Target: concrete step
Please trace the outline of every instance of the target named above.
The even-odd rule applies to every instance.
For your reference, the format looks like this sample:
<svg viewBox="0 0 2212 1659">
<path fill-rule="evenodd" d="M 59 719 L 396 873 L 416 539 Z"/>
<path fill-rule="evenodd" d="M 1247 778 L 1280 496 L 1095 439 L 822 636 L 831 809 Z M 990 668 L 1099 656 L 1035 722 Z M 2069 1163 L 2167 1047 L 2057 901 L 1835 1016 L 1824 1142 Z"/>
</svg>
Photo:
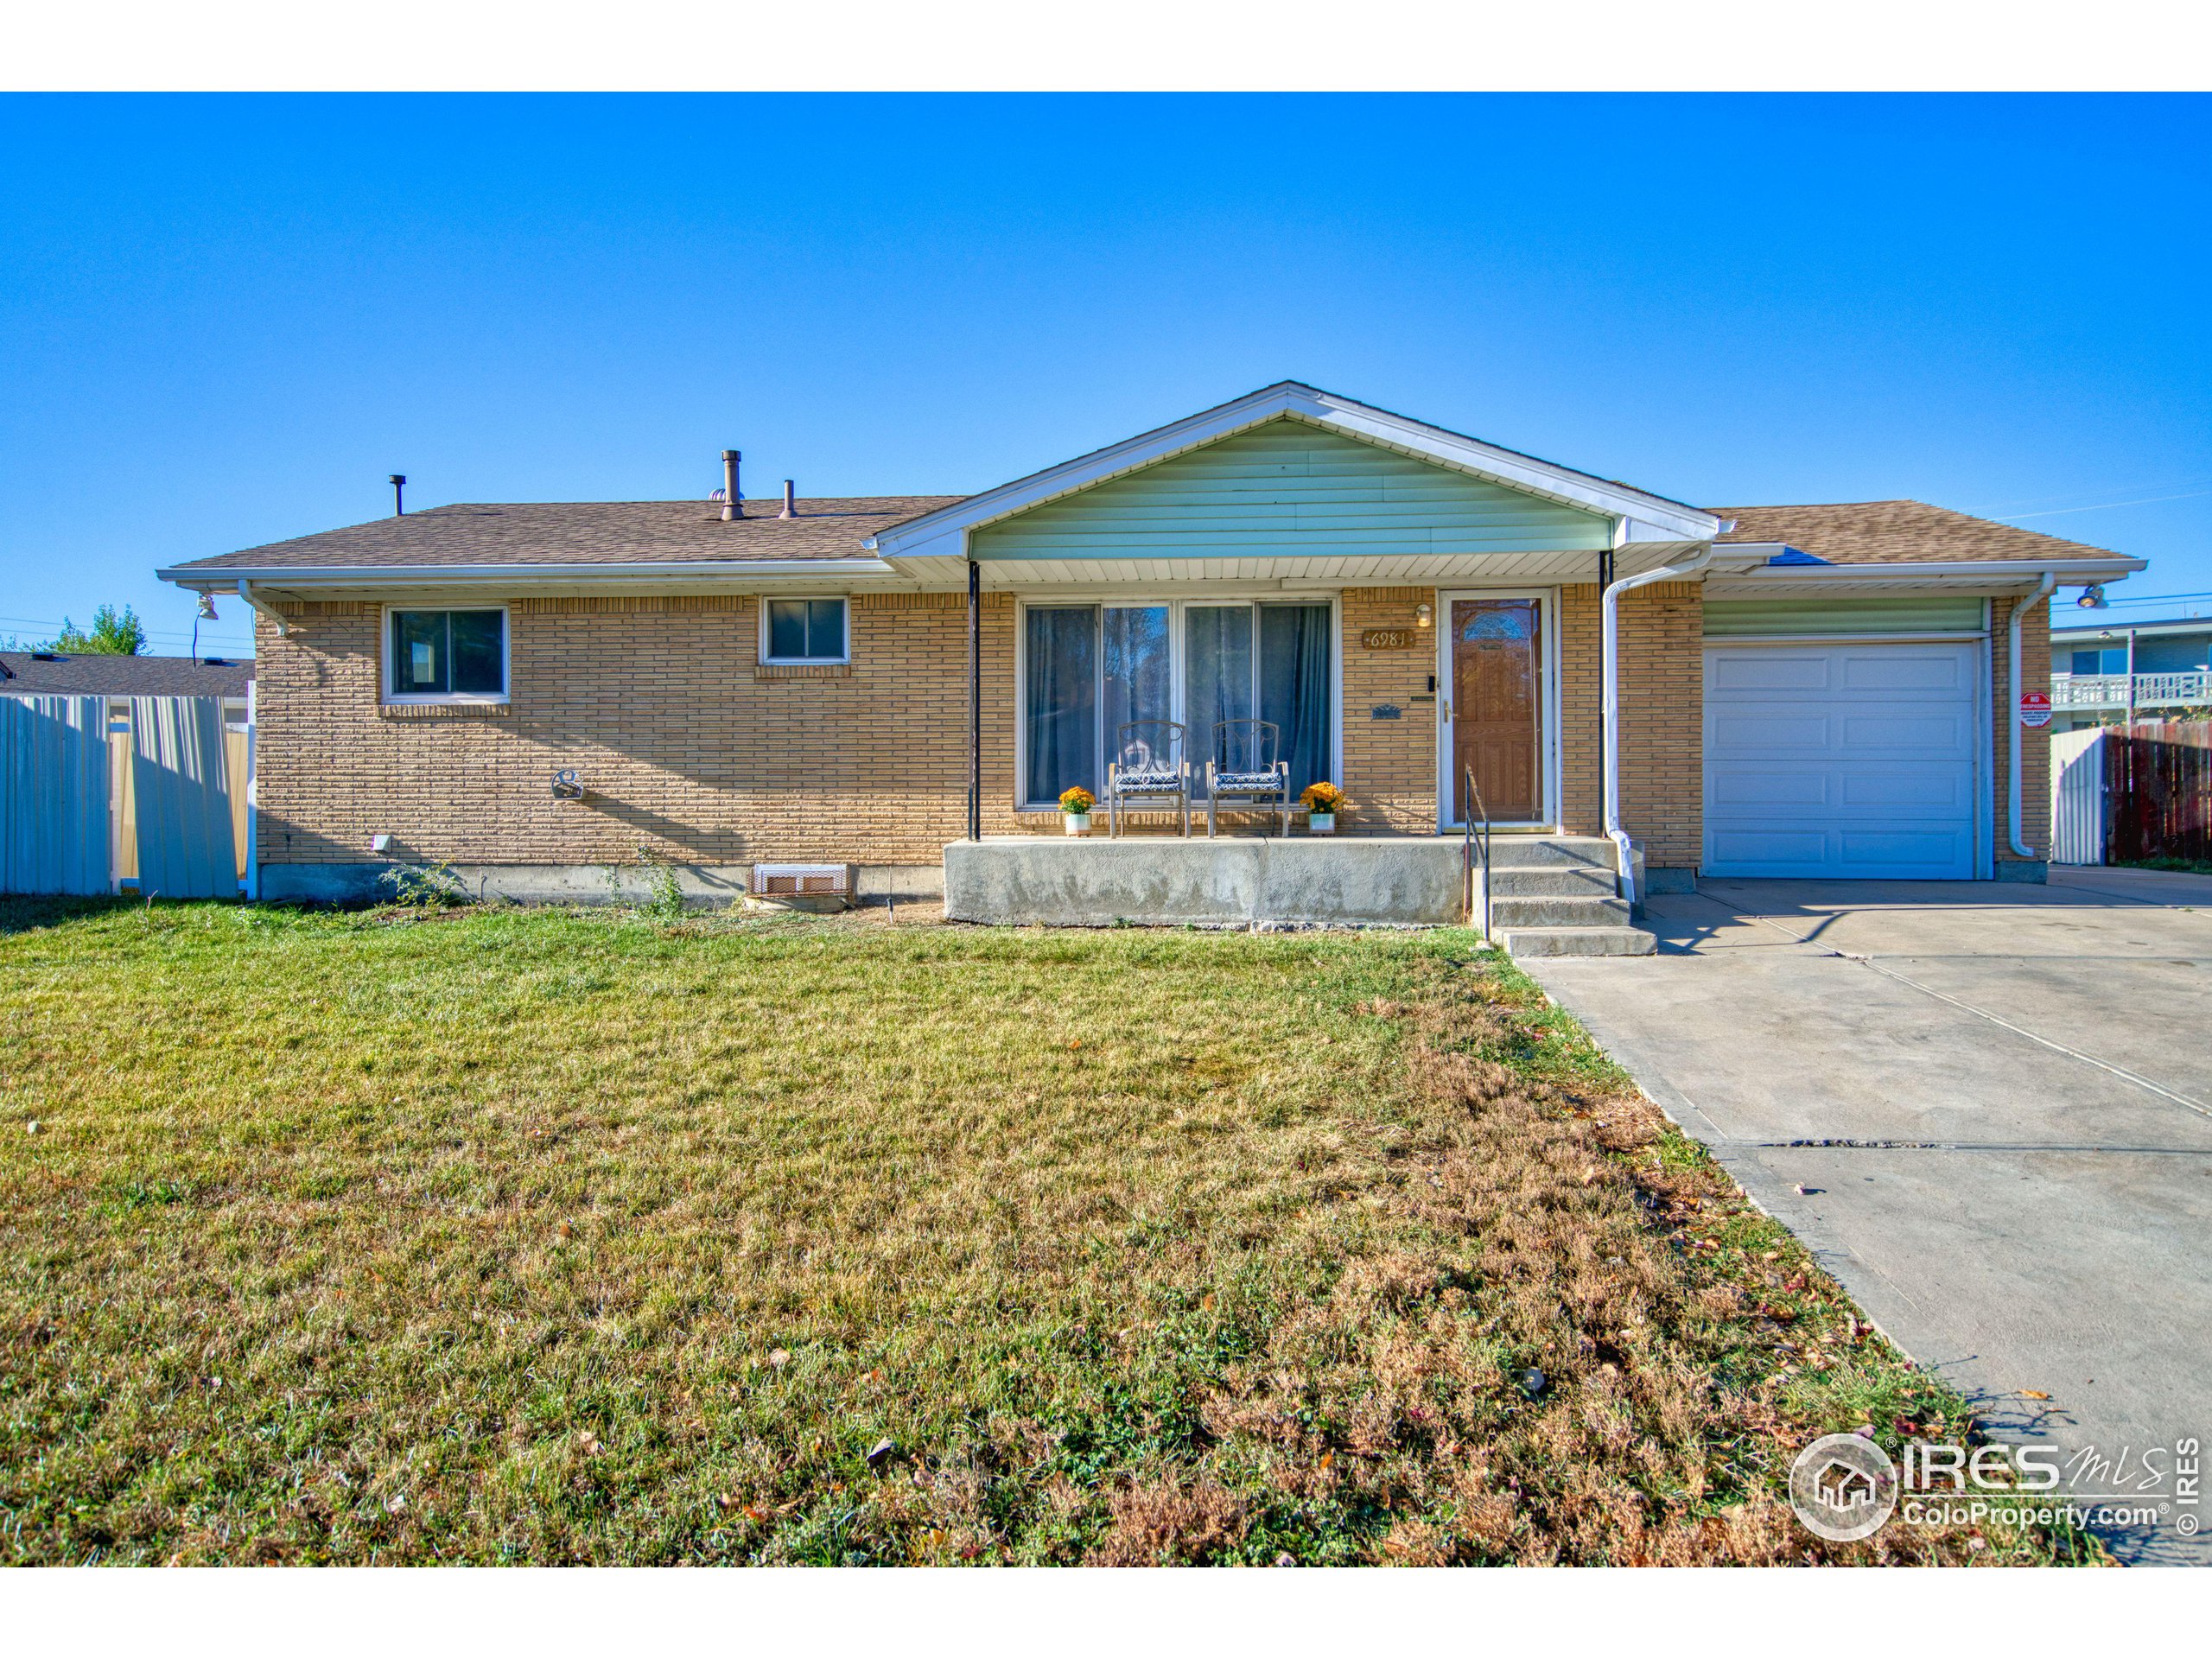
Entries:
<svg viewBox="0 0 2212 1659">
<path fill-rule="evenodd" d="M 1545 956 L 1637 956 L 1651 954 L 1656 950 L 1654 935 L 1632 926 L 1605 926 L 1602 927 L 1523 927 L 1501 930 L 1494 936 L 1509 954 L 1519 958 Z"/>
<path fill-rule="evenodd" d="M 1492 870 L 1552 868 L 1593 868 L 1612 870 L 1615 867 L 1615 848 L 1610 839 L 1602 837 L 1500 835 L 1492 837 L 1491 861 Z"/>
<path fill-rule="evenodd" d="M 1571 896 L 1493 897 L 1490 911 L 1492 929 L 1607 928 L 1630 925 L 1631 920 L 1630 907 L 1625 900 L 1615 896 L 1579 894 Z"/>
<path fill-rule="evenodd" d="M 1612 869 L 1583 865 L 1507 868 L 1493 866 L 1491 874 L 1491 889 L 1494 899 L 1596 896 L 1611 897 L 1618 894 L 1618 880 Z"/>
</svg>

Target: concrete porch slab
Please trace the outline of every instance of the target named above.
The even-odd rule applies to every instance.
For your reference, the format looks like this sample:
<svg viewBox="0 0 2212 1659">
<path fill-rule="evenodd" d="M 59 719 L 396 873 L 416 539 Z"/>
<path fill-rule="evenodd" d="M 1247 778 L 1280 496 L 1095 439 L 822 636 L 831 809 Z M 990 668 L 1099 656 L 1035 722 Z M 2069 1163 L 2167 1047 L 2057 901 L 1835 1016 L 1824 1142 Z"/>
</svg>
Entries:
<svg viewBox="0 0 2212 1659">
<path fill-rule="evenodd" d="M 1110 925 L 1114 924 L 1230 925 L 1280 923 L 1325 925 L 1452 925 L 1462 920 L 1462 845 L 1454 838 L 1141 838 L 1010 837 L 949 844 L 944 850 L 946 919 L 999 925 Z"/>
</svg>

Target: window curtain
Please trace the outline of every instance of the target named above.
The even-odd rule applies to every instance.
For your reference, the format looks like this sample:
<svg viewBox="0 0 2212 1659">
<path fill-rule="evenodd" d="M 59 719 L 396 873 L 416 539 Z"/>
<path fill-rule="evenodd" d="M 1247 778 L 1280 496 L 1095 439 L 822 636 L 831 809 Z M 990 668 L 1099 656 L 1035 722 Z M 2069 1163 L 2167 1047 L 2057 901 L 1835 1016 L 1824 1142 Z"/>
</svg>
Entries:
<svg viewBox="0 0 2212 1659">
<path fill-rule="evenodd" d="M 1205 792 L 1205 767 L 1210 759 L 1225 769 L 1236 769 L 1237 764 L 1216 747 L 1216 722 L 1253 717 L 1254 657 L 1253 606 L 1191 606 L 1185 611 L 1187 752 L 1192 766 L 1192 794 L 1202 798 Z"/>
<path fill-rule="evenodd" d="M 1104 655 L 1103 680 L 1105 702 L 1102 729 L 1108 760 L 1143 771 L 1171 764 L 1175 757 L 1161 743 L 1167 734 L 1156 725 L 1147 724 L 1123 741 L 1122 728 L 1125 722 L 1160 722 L 1173 719 L 1169 608 L 1160 607 L 1108 607 L 1103 613 Z"/>
<path fill-rule="evenodd" d="M 1294 798 L 1313 782 L 1331 779 L 1332 647 L 1331 607 L 1325 605 L 1263 605 L 1260 607 L 1260 718 L 1276 723 L 1281 729 L 1281 757 L 1289 762 L 1289 789 Z"/>
<path fill-rule="evenodd" d="M 1027 772 L 1030 804 L 1054 804 L 1064 789 L 1079 785 L 1097 792 L 1103 779 L 1095 775 L 1099 748 L 1096 721 L 1097 613 L 1094 607 L 1032 607 L 1027 612 L 1026 659 Z"/>
</svg>

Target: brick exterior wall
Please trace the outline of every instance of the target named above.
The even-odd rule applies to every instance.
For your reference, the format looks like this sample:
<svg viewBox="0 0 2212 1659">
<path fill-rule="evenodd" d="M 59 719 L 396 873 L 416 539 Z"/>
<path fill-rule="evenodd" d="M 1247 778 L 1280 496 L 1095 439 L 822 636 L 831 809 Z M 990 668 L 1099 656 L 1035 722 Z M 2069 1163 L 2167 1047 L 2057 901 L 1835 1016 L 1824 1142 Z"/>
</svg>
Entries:
<svg viewBox="0 0 2212 1659">
<path fill-rule="evenodd" d="M 675 862 L 711 864 L 789 860 L 934 864 L 944 843 L 964 833 L 967 712 L 965 594 L 855 594 L 849 667 L 761 667 L 756 601 L 749 596 L 528 599 L 510 604 L 511 702 L 500 708 L 382 705 L 379 696 L 381 608 L 373 603 L 320 602 L 283 607 L 301 626 L 285 638 L 257 623 L 259 849 L 264 864 L 374 862 L 369 836 L 391 834 L 394 855 L 410 861 L 560 865 L 629 863 L 643 848 Z M 1013 830 L 1013 601 L 986 594 L 982 624 L 986 829 Z M 551 799 L 550 773 L 573 766 L 589 795 L 581 806 Z"/>
<path fill-rule="evenodd" d="M 2010 743 L 2015 732 L 2021 737 L 2022 781 L 2021 836 L 2038 861 L 2047 861 L 2050 845 L 2050 728 L 2022 729 L 2018 724 L 2009 676 L 2009 626 L 2015 600 L 1999 597 L 1991 601 L 1993 753 L 1991 817 L 1996 859 L 2004 864 L 2020 861 L 2011 848 L 2008 833 Z M 2022 615 L 2022 690 L 2049 692 L 2050 664 L 2049 599 L 2037 602 Z"/>
<path fill-rule="evenodd" d="M 1621 816 L 1624 829 L 1643 849 L 1647 868 L 1695 868 L 1702 858 L 1702 588 L 1698 582 L 1664 583 L 1625 594 L 1619 601 Z M 1599 616 L 1595 604 L 1590 607 L 1593 629 Z"/>
<path fill-rule="evenodd" d="M 381 607 L 363 601 L 289 604 L 292 636 L 257 621 L 259 855 L 268 864 L 377 863 L 369 836 L 391 834 L 396 857 L 464 863 L 584 865 L 631 862 L 642 849 L 678 863 L 728 864 L 779 859 L 931 865 L 964 830 L 967 692 L 964 594 L 855 594 L 849 666 L 784 668 L 758 664 L 758 602 L 751 596 L 534 599 L 510 604 L 511 703 L 498 709 L 384 706 L 379 696 Z M 1640 590 L 1623 598 L 1624 822 L 1653 867 L 1695 867 L 1702 841 L 1701 589 L 1686 582 Z M 1342 594 L 1344 828 L 1359 833 L 1434 833 L 1437 777 L 1433 650 L 1364 651 L 1363 629 L 1410 627 L 1433 588 L 1351 588 Z M 1599 602 L 1593 583 L 1564 587 L 1558 607 L 1563 830 L 1600 833 Z M 987 833 L 1057 831 L 1055 816 L 1014 811 L 1014 599 L 987 594 L 983 607 L 984 817 Z M 1994 823 L 1999 859 L 2013 859 L 2005 839 L 2006 747 L 2014 728 L 2003 650 L 2010 601 L 1993 602 Z M 2024 734 L 2024 837 L 2040 854 L 2048 847 L 2048 730 Z M 2049 609 L 2039 604 L 2024 622 L 2023 658 L 2030 689 L 2048 688 Z M 551 800 L 550 774 L 573 766 L 590 795 L 582 806 Z M 1398 707 L 1398 720 L 1371 719 L 1378 704 Z"/>
<path fill-rule="evenodd" d="M 1414 629 L 1418 605 L 1436 603 L 1436 589 L 1401 587 L 1344 590 L 1341 598 L 1344 734 L 1341 783 L 1350 799 L 1341 827 L 1353 832 L 1433 835 L 1437 828 L 1437 702 L 1428 686 L 1437 662 L 1433 628 L 1420 648 L 1369 651 L 1359 643 L 1363 629 Z M 1377 706 L 1396 707 L 1400 718 L 1376 720 L 1370 712 Z M 1433 627 L 1445 626 L 1437 615 Z"/>
<path fill-rule="evenodd" d="M 1602 835 L 1602 669 L 1600 588 L 1592 582 L 1562 588 L 1559 607 L 1560 742 L 1562 766 L 1561 830 L 1569 835 Z"/>
<path fill-rule="evenodd" d="M 1648 867 L 1694 868 L 1702 856 L 1702 587 L 1685 582 L 1632 590 L 1621 596 L 1621 805 L 1623 827 L 1643 849 Z M 1567 586 L 1560 592 L 1561 828 L 1569 834 L 1603 834 L 1601 590 L 1592 583 Z"/>
</svg>

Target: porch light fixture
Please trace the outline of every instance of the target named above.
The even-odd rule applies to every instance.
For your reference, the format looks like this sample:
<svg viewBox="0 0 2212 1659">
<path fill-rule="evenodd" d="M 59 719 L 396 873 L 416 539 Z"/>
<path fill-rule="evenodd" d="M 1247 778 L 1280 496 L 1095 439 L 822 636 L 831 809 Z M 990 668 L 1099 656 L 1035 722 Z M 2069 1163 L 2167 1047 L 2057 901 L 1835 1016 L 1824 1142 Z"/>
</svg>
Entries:
<svg viewBox="0 0 2212 1659">
<path fill-rule="evenodd" d="M 2077 607 L 2092 610 L 2107 608 L 2107 604 L 2104 588 L 2101 583 L 2093 583 L 2085 588 L 2076 600 Z"/>
<path fill-rule="evenodd" d="M 1432 627 L 1433 612 L 1432 604 L 1424 602 L 1418 605 L 1416 608 L 1416 625 L 1418 628 L 1425 630 Z"/>
</svg>

